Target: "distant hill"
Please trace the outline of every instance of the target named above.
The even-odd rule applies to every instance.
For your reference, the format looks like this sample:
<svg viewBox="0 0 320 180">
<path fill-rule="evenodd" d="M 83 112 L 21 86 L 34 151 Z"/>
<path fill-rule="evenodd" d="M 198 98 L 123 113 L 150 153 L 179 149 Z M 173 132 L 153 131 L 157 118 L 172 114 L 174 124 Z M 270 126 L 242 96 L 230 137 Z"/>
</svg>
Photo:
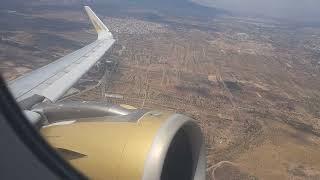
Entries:
<svg viewBox="0 0 320 180">
<path fill-rule="evenodd" d="M 199 18 L 209 18 L 226 12 L 215 8 L 207 7 L 202 6 L 194 3 L 188 0 L 131 0 L 96 0 L 93 5 L 99 7 L 105 8 L 112 7 L 117 7 L 113 10 L 115 11 L 119 10 L 124 13 L 129 9 L 142 9 L 152 11 L 152 10 L 162 14 L 165 14 L 171 16 L 186 17 L 184 16 Z"/>
<path fill-rule="evenodd" d="M 2 0 L 0 9 L 5 9 L 25 11 L 30 10 L 28 11 L 33 11 L 39 9 L 51 9 L 59 10 L 68 8 L 73 9 L 77 9 L 82 8 L 83 5 L 89 5 L 93 7 L 96 11 L 105 15 L 114 16 L 136 16 L 153 19 L 159 14 L 183 18 L 188 17 L 205 19 L 209 19 L 217 15 L 222 14 L 227 12 L 221 10 L 209 7 L 205 7 L 192 2 L 188 0 L 58 0 L 27 0 L 29 1 L 21 0 Z"/>
</svg>

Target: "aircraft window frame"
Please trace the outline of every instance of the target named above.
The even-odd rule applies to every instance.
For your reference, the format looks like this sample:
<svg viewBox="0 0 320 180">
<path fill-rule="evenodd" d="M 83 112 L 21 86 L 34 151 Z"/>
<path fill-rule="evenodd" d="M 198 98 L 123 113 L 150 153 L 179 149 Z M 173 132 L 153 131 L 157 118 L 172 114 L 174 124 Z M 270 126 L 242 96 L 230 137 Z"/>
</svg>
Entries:
<svg viewBox="0 0 320 180">
<path fill-rule="evenodd" d="M 87 179 L 84 175 L 79 172 L 61 157 L 57 154 L 53 148 L 47 143 L 37 130 L 36 128 L 31 125 L 23 114 L 20 108 L 7 87 L 6 83 L 0 74 L 0 120 L 5 122 L 10 128 L 11 133 L 15 135 L 23 144 L 26 149 L 30 151 L 41 165 L 46 167 L 50 172 L 47 171 L 48 176 L 52 173 L 59 179 Z M 5 166 L 9 164 L 17 165 L 17 169 L 11 172 L 14 173 L 19 173 L 25 170 L 18 168 L 19 159 L 12 158 L 12 161 L 8 162 L 1 162 L 0 170 Z M 29 171 L 30 177 L 32 173 L 39 173 L 43 174 L 47 172 L 30 172 Z M 5 151 L 0 149 L 0 158 L 1 156 L 1 151 Z M 3 135 L 6 136 L 6 134 Z M 28 179 L 28 177 L 25 178 Z"/>
</svg>

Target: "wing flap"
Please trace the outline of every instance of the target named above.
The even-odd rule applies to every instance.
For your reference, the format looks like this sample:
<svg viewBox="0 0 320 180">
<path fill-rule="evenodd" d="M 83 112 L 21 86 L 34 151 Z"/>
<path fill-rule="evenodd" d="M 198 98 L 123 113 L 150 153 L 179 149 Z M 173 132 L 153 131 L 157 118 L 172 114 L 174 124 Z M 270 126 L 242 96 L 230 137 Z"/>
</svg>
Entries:
<svg viewBox="0 0 320 180">
<path fill-rule="evenodd" d="M 48 85 L 49 86 L 45 88 L 40 95 L 41 95 L 49 99 L 53 102 L 57 100 L 67 92 L 72 86 L 65 86 L 63 85 L 67 82 L 70 84 L 74 84 L 80 79 L 83 74 L 82 72 L 87 72 L 90 68 L 96 64 L 96 59 L 100 59 L 104 54 L 105 53 L 105 49 L 107 49 L 111 46 L 113 42 L 109 42 L 102 44 L 104 45 L 100 47 L 95 49 L 95 52 L 93 52 L 87 57 L 83 57 L 84 60 L 78 62 L 80 63 L 76 64 L 75 64 L 72 70 L 66 72 L 58 79 L 52 84 Z M 62 87 L 57 89 L 56 87 Z"/>
</svg>

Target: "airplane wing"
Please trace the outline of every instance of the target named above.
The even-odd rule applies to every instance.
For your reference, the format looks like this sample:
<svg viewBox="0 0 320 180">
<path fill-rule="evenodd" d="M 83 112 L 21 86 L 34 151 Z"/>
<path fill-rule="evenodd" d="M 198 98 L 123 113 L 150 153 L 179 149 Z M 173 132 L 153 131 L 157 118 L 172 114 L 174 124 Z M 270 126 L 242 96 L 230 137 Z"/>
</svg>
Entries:
<svg viewBox="0 0 320 180">
<path fill-rule="evenodd" d="M 13 81 L 9 82 L 9 88 L 18 102 L 34 99 L 34 97 L 39 97 L 55 102 L 67 92 L 90 68 L 96 64 L 96 63 L 112 45 L 115 41 L 112 35 L 108 29 L 103 23 L 88 6 L 84 7 L 90 19 L 98 34 L 97 40 L 90 44 L 41 68 L 31 72 Z"/>
</svg>

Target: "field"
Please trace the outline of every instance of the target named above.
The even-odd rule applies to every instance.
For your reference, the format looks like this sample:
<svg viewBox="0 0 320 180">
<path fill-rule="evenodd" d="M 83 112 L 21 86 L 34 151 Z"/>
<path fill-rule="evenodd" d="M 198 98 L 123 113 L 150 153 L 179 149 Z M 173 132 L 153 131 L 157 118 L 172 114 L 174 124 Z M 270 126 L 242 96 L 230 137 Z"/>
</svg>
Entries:
<svg viewBox="0 0 320 180">
<path fill-rule="evenodd" d="M 114 66 L 101 69 L 97 67 L 79 82 L 75 87 L 81 92 L 68 98 L 78 100 L 102 100 L 122 104 L 128 104 L 139 108 L 168 110 L 186 114 L 196 119 L 205 134 L 207 147 L 207 179 L 320 179 L 320 106 L 320 28 L 315 26 L 303 26 L 266 19 L 242 17 L 235 17 L 223 12 L 209 14 L 205 12 L 188 17 L 182 17 L 174 13 L 166 13 L 162 9 L 154 9 L 148 5 L 143 7 L 133 4 L 128 10 L 120 9 L 119 12 L 98 9 L 99 14 L 117 40 L 113 48 L 103 59 L 114 61 Z M 95 37 L 94 31 L 89 29 L 86 17 L 78 6 L 71 6 L 77 1 L 65 1 L 65 5 L 45 1 L 39 4 L 33 4 L 34 11 L 28 10 L 12 12 L 2 8 L 0 22 L 0 70 L 9 81 L 33 69 L 48 63 L 92 41 Z M 181 9 L 181 14 L 193 7 L 188 3 Z"/>
</svg>

